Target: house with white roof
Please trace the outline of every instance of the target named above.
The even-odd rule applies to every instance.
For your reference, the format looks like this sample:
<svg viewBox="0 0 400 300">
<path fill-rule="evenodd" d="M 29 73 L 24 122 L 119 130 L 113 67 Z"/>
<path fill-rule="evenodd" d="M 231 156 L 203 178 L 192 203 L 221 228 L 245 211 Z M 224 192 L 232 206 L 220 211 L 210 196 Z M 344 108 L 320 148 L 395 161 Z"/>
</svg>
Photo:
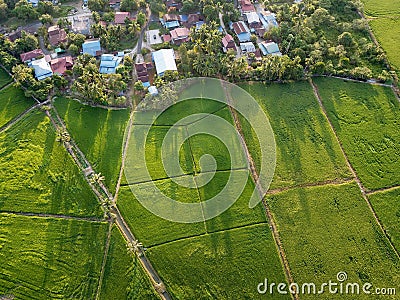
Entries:
<svg viewBox="0 0 400 300">
<path fill-rule="evenodd" d="M 246 42 L 244 43 L 240 43 L 240 47 L 242 52 L 245 53 L 254 53 L 256 50 L 255 45 L 251 42 Z"/>
<path fill-rule="evenodd" d="M 162 76 L 163 76 L 164 72 L 168 70 L 175 71 L 177 70 L 177 66 L 176 66 L 174 50 L 172 49 L 162 49 L 151 53 L 152 54 L 152 58 L 155 64 L 157 75 Z"/>
<path fill-rule="evenodd" d="M 105 74 L 114 74 L 116 73 L 116 69 L 120 64 L 122 60 L 122 57 L 118 56 L 115 56 L 111 54 L 103 54 L 102 56 L 101 54 L 100 69 L 100 73 Z"/>
<path fill-rule="evenodd" d="M 38 80 L 42 80 L 53 75 L 53 72 L 49 64 L 44 57 L 43 58 L 35 60 L 32 61 L 28 63 L 28 66 L 34 69 L 35 74 L 35 78 Z"/>
</svg>

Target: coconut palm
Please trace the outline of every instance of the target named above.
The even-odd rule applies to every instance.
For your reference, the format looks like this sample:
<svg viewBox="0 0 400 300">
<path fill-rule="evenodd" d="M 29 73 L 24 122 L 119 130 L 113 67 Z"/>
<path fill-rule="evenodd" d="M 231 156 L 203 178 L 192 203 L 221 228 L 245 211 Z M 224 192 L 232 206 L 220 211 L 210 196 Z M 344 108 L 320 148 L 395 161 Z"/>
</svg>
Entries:
<svg viewBox="0 0 400 300">
<path fill-rule="evenodd" d="M 127 249 L 129 253 L 134 253 L 139 256 L 143 254 L 142 253 L 141 251 L 143 247 L 143 244 L 137 240 L 132 241 L 134 242 L 128 242 L 127 245 Z"/>
</svg>

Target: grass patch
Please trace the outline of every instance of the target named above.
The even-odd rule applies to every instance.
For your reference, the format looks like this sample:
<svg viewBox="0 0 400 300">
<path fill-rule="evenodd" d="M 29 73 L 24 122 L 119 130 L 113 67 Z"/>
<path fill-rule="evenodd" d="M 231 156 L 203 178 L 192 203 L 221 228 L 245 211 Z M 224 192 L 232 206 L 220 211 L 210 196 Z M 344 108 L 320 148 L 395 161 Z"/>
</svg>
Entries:
<svg viewBox="0 0 400 300">
<path fill-rule="evenodd" d="M 0 295 L 13 295 L 18 299 L 95 299 L 96 290 L 98 284 L 104 249 L 106 234 L 108 227 L 106 223 L 90 223 L 85 221 L 65 220 L 46 218 L 37 218 L 0 214 L 0 263 L 1 267 L 0 278 Z"/>
<path fill-rule="evenodd" d="M 330 280 L 336 281 L 336 274 L 340 271 L 345 271 L 348 275 L 348 282 L 356 282 L 361 285 L 367 281 L 375 286 L 398 286 L 400 282 L 400 265 L 398 259 L 389 244 L 386 238 L 380 230 L 367 205 L 361 196 L 358 186 L 354 183 L 343 185 L 293 189 L 267 198 L 277 224 L 295 282 L 313 282 L 319 285 Z M 326 293 L 317 296 L 301 297 L 307 299 L 342 299 L 342 295 L 334 295 Z M 371 295 L 358 295 L 356 299 L 368 299 Z"/>
<path fill-rule="evenodd" d="M 0 91 L 0 127 L 6 124 L 13 119 L 35 104 L 32 98 L 25 97 L 24 92 L 20 89 L 13 86 L 10 86 Z M 0 84 L 1 87 L 1 81 Z"/>
<path fill-rule="evenodd" d="M 12 79 L 4 69 L 0 67 L 0 88 L 4 88 L 3 87 L 13 81 L 12 80 Z"/>
<path fill-rule="evenodd" d="M 54 130 L 48 118 L 39 111 L 33 111 L 23 119 L 5 132 L 0 134 L 0 211 L 17 211 L 42 213 L 65 214 L 79 216 L 103 216 L 100 207 L 92 191 L 77 167 L 62 145 L 56 141 Z"/>
<path fill-rule="evenodd" d="M 400 0 L 362 0 L 366 13 L 371 16 L 393 15 L 400 15 Z"/>
<path fill-rule="evenodd" d="M 112 299 L 135 299 L 139 300 L 144 299 L 159 299 L 152 286 L 139 261 L 131 256 L 127 251 L 126 243 L 121 234 L 115 225 L 112 230 L 110 245 L 106 264 L 104 272 L 104 276 L 100 298 L 105 300 Z"/>
<path fill-rule="evenodd" d="M 210 234 L 205 236 L 187 239 L 149 249 L 147 253 L 166 285 L 173 298 L 180 299 L 264 299 L 266 295 L 258 295 L 257 286 L 259 282 L 263 282 L 266 277 L 275 282 L 285 282 L 284 275 L 269 228 L 265 224 Z M 290 295 L 281 295 L 275 294 L 273 299 L 290 299 Z"/>
<path fill-rule="evenodd" d="M 391 239 L 395 246 L 398 251 L 400 250 L 400 189 L 398 188 L 393 190 L 382 193 L 378 193 L 370 195 L 368 197 L 373 207 L 384 227 L 387 233 Z"/>
<path fill-rule="evenodd" d="M 260 103 L 268 117 L 274 132 L 277 150 L 277 164 L 271 188 L 287 187 L 306 183 L 321 182 L 338 178 L 348 178 L 350 174 L 338 144 L 314 96 L 310 86 L 306 81 L 290 84 L 271 84 L 251 83 L 241 86 L 246 90 Z M 256 165 L 260 167 L 260 151 L 257 138 L 249 125 L 244 118 L 240 118 L 247 145 Z"/>
<path fill-rule="evenodd" d="M 105 183 L 112 193 L 114 192 L 121 166 L 122 148 L 124 134 L 127 123 L 129 119 L 129 110 L 108 110 L 101 108 L 95 108 L 85 105 L 83 105 L 76 101 L 64 98 L 58 98 L 55 102 L 55 107 L 65 122 L 70 134 L 91 164 L 96 172 L 101 172 L 105 177 Z"/>
<path fill-rule="evenodd" d="M 317 78 L 315 81 L 330 119 L 352 164 L 365 187 L 371 190 L 400 184 L 400 159 L 399 108 L 400 104 L 390 88 L 365 84 L 347 82 L 337 79 Z"/>
</svg>

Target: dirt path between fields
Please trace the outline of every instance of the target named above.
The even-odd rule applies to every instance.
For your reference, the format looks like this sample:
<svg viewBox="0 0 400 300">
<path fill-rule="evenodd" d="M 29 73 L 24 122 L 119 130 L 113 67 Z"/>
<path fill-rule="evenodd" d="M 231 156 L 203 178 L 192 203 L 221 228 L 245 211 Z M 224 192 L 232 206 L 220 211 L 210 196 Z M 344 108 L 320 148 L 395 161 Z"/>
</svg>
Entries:
<svg viewBox="0 0 400 300">
<path fill-rule="evenodd" d="M 0 214 L 11 214 L 15 215 L 32 217 L 47 218 L 63 219 L 68 220 L 74 220 L 81 221 L 94 222 L 98 223 L 100 222 L 104 222 L 104 219 L 101 219 L 93 217 L 85 217 L 73 216 L 58 214 L 38 213 L 19 212 L 9 211 L 0 211 Z"/>
<path fill-rule="evenodd" d="M 269 207 L 264 198 L 262 202 L 263 203 L 264 209 L 267 219 L 270 228 L 281 260 L 287 280 L 289 284 L 294 283 L 293 276 L 292 276 L 288 260 L 286 256 L 285 252 L 279 233 L 278 229 Z M 254 161 L 249 151 L 245 141 L 243 132 L 239 118 L 236 111 L 229 105 L 228 106 L 234 121 L 236 129 L 241 137 L 240 141 L 244 150 L 247 160 L 249 164 L 251 176 L 254 182 L 256 188 L 262 197 L 262 190 L 258 183 L 259 176 L 256 170 Z M 231 105 L 231 96 L 226 86 L 222 83 L 223 87 L 227 99 L 227 103 Z M 291 294 L 293 299 L 298 300 L 300 295 L 296 294 Z"/>
<path fill-rule="evenodd" d="M 387 240 L 400 261 L 400 255 L 398 251 L 392 242 L 390 238 L 380 220 L 368 198 L 366 190 L 362 183 L 358 177 L 355 170 L 351 164 L 349 159 L 337 134 L 329 118 L 326 110 L 324 106 L 317 87 L 311 79 L 309 81 L 312 87 L 314 94 L 325 117 L 334 135 L 336 140 L 338 143 L 342 153 L 346 161 L 346 163 L 353 176 L 355 181 L 359 187 L 363 198 L 367 204 L 369 208 L 372 213 L 374 218 L 380 229 L 387 239 Z"/>
</svg>

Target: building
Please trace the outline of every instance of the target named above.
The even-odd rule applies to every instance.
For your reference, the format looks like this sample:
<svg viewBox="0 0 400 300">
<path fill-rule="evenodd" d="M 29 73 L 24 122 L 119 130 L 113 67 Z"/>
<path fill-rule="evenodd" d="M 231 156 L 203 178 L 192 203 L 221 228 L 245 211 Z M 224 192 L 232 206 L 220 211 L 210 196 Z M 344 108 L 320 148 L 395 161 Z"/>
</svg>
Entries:
<svg viewBox="0 0 400 300">
<path fill-rule="evenodd" d="M 115 8 L 120 6 L 120 0 L 109 0 L 109 4 L 110 8 Z"/>
<path fill-rule="evenodd" d="M 254 29 L 262 27 L 262 24 L 260 20 L 259 15 L 255 12 L 251 12 L 247 14 L 246 15 L 246 19 L 248 24 L 251 29 Z"/>
<path fill-rule="evenodd" d="M 71 56 L 67 56 L 65 57 L 57 58 L 50 61 L 50 66 L 53 72 L 53 74 L 61 75 L 65 75 L 65 73 L 67 70 L 71 70 L 73 66 L 73 59 Z"/>
<path fill-rule="evenodd" d="M 158 90 L 156 86 L 152 86 L 148 87 L 148 92 L 152 95 L 154 96 L 158 94 Z"/>
<path fill-rule="evenodd" d="M 67 42 L 67 34 L 64 29 L 60 29 L 58 25 L 54 25 L 49 27 L 48 30 L 49 41 L 51 45 L 55 46 L 61 44 L 59 43 L 63 43 Z"/>
<path fill-rule="evenodd" d="M 71 24 L 71 28 L 74 33 L 80 33 L 85 35 L 89 35 L 90 34 L 91 20 L 90 16 L 80 15 L 82 16 L 74 16 L 68 17 L 68 21 L 69 20 Z"/>
<path fill-rule="evenodd" d="M 203 16 L 199 13 L 194 13 L 196 14 L 189 14 L 186 19 L 185 21 L 182 21 L 183 25 L 187 28 L 190 28 L 195 26 L 200 22 L 204 22 L 204 20 Z"/>
<path fill-rule="evenodd" d="M 28 63 L 33 60 L 39 57 L 44 57 L 44 53 L 43 52 L 41 49 L 37 49 L 24 53 L 20 54 L 20 58 L 23 63 Z"/>
<path fill-rule="evenodd" d="M 34 69 L 35 74 L 35 78 L 38 80 L 42 80 L 53 75 L 53 72 L 49 64 L 44 57 L 43 58 L 31 61 L 32 62 L 28 63 L 28 66 Z"/>
<path fill-rule="evenodd" d="M 130 13 L 128 12 L 115 12 L 114 23 L 115 24 L 123 24 L 121 25 L 125 24 L 125 20 L 128 19 L 130 19 Z"/>
<path fill-rule="evenodd" d="M 33 7 L 37 7 L 39 2 L 39 0 L 28 0 L 29 5 L 30 4 L 32 4 Z"/>
<path fill-rule="evenodd" d="M 242 14 L 246 14 L 251 12 L 255 12 L 256 10 L 254 6 L 251 2 L 250 0 L 241 0 L 239 1 L 240 7 Z"/>
<path fill-rule="evenodd" d="M 82 51 L 84 55 L 85 53 L 91 55 L 95 57 L 101 55 L 101 49 L 100 40 L 98 39 L 95 39 L 91 40 L 86 40 L 82 45 Z"/>
<path fill-rule="evenodd" d="M 168 43 L 170 42 L 172 38 L 170 34 L 166 34 L 162 35 L 162 38 L 163 42 Z"/>
<path fill-rule="evenodd" d="M 256 50 L 255 45 L 251 42 L 246 42 L 244 43 L 240 43 L 240 46 L 242 53 L 252 53 L 256 52 Z"/>
<path fill-rule="evenodd" d="M 249 28 L 247 26 L 243 21 L 239 21 L 232 24 L 232 28 L 237 36 L 240 42 L 246 42 L 250 41 L 250 37 L 251 37 Z"/>
<path fill-rule="evenodd" d="M 103 54 L 102 56 L 101 54 L 100 69 L 100 73 L 105 74 L 114 74 L 116 73 L 116 69 L 120 64 L 122 61 L 122 57 L 115 56 L 111 54 Z"/>
<path fill-rule="evenodd" d="M 173 30 L 171 30 L 171 37 L 172 43 L 176 45 L 180 45 L 183 43 L 188 41 L 190 32 L 186 27 L 182 27 L 184 28 L 177 28 Z"/>
<path fill-rule="evenodd" d="M 275 14 L 270 12 L 271 11 L 267 11 L 265 12 L 260 12 L 259 14 L 260 20 L 262 23 L 263 27 L 267 30 L 268 30 L 273 27 L 278 27 L 278 22 L 277 22 Z"/>
<path fill-rule="evenodd" d="M 137 63 L 136 62 L 135 67 L 137 78 L 138 81 L 141 81 L 144 87 L 148 87 L 150 86 L 148 70 L 153 68 L 152 64 L 151 63 L 147 63 L 143 62 L 141 63 Z"/>
<path fill-rule="evenodd" d="M 165 1 L 165 3 L 166 6 L 168 11 L 178 11 L 183 7 L 182 2 L 179 2 L 175 0 L 169 0 Z"/>
<path fill-rule="evenodd" d="M 236 44 L 235 43 L 233 37 L 229 34 L 228 34 L 224 36 L 222 40 L 223 50 L 225 53 L 229 51 L 230 50 L 234 50 L 232 51 L 237 52 Z"/>
<path fill-rule="evenodd" d="M 274 55 L 281 56 L 282 54 L 280 51 L 278 44 L 277 44 L 274 42 L 267 42 L 265 41 L 258 44 L 260 49 L 264 56 L 265 55 Z"/>
<path fill-rule="evenodd" d="M 174 49 L 162 49 L 152 53 L 152 58 L 155 64 L 157 75 L 161 76 L 165 73 L 164 72 L 168 70 L 172 71 L 176 71 L 177 67 L 175 61 Z"/>
<path fill-rule="evenodd" d="M 146 32 L 147 36 L 147 42 L 151 45 L 155 45 L 160 44 L 164 41 L 161 38 L 160 34 L 160 30 L 159 29 L 155 29 L 153 30 L 149 30 Z"/>
<path fill-rule="evenodd" d="M 164 27 L 171 30 L 180 26 L 180 18 L 178 15 L 174 14 L 165 14 L 162 19 L 160 19 L 161 22 Z"/>
</svg>

